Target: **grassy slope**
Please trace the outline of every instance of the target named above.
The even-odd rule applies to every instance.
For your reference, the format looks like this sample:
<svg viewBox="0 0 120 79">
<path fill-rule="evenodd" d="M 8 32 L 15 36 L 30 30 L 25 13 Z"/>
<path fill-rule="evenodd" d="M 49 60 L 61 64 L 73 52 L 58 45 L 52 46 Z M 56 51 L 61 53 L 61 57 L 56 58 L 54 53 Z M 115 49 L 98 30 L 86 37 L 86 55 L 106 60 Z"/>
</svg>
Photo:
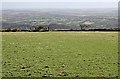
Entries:
<svg viewBox="0 0 120 79">
<path fill-rule="evenodd" d="M 84 76 L 88 77 L 93 76 L 91 77 L 98 76 L 117 76 L 117 62 L 118 54 L 117 56 L 118 48 L 117 33 L 106 33 L 82 32 L 48 32 L 46 33 L 3 33 L 3 76 L 34 76 L 39 77 L 44 75 L 48 76 L 52 76 L 56 77 L 61 76 L 66 76 L 73 77 L 78 76 L 82 77 Z"/>
</svg>

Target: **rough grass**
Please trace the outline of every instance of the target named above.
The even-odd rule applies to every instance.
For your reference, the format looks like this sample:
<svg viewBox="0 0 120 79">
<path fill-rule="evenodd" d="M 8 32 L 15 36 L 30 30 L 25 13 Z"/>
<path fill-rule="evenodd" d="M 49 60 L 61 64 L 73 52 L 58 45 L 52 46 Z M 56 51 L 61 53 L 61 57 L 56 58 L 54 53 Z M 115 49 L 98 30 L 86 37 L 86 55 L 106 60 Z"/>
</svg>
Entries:
<svg viewBox="0 0 120 79">
<path fill-rule="evenodd" d="M 10 76 L 18 77 L 16 76 L 27 77 L 31 76 L 34 77 L 43 77 L 47 76 L 56 77 L 64 76 L 73 77 L 95 77 L 102 76 L 107 77 L 111 76 L 112 77 L 117 76 L 118 72 L 118 40 L 118 33 L 113 32 L 107 33 L 109 32 L 53 32 L 39 33 L 35 33 L 29 32 L 31 33 L 24 32 L 18 33 L 12 33 L 8 32 L 10 33 L 3 33 L 3 37 L 2 41 L 3 49 L 2 48 L 3 54 L 2 52 L 3 58 L 3 65 L 2 63 L 3 68 L 3 72 L 2 72 L 4 77 L 12 77 Z"/>
</svg>

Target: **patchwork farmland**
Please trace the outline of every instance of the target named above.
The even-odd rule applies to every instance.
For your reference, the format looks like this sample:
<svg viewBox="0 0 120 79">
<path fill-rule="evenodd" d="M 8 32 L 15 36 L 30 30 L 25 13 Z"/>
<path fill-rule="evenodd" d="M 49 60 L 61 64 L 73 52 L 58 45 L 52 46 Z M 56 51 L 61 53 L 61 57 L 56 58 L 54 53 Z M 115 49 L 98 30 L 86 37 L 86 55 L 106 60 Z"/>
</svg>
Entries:
<svg viewBox="0 0 120 79">
<path fill-rule="evenodd" d="M 2 54 L 3 58 L 2 69 L 2 73 L 3 77 L 19 77 L 17 76 L 26 77 L 76 77 L 102 77 L 100 76 L 107 77 L 113 77 L 118 76 L 118 44 L 118 33 L 116 32 L 33 32 L 13 32 L 15 33 L 9 32 L 10 33 L 5 32 L 3 33 L 2 34 Z"/>
</svg>

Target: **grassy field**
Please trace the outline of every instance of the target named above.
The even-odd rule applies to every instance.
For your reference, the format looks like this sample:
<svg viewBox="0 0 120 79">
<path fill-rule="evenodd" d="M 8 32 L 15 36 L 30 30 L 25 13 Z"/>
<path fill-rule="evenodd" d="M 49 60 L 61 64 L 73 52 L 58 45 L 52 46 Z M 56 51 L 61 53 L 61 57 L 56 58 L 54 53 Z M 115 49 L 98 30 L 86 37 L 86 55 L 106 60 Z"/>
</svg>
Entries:
<svg viewBox="0 0 120 79">
<path fill-rule="evenodd" d="M 3 72 L 2 72 L 4 77 L 9 77 L 13 76 L 15 77 L 19 76 L 24 77 L 31 77 L 29 76 L 36 77 L 46 77 L 44 76 L 58 77 L 62 76 L 69 77 L 95 77 L 102 76 L 107 77 L 111 76 L 112 77 L 117 76 L 118 72 L 118 44 L 118 33 L 112 32 L 62 32 L 54 32 L 37 33 L 28 32 L 30 33 L 24 32 L 18 33 L 20 32 L 14 33 L 9 33 L 3 33 L 2 46 L 3 44 L 2 52 L 3 50 L 2 56 L 3 54 L 3 65 L 2 63 L 3 69 L 2 67 Z"/>
</svg>

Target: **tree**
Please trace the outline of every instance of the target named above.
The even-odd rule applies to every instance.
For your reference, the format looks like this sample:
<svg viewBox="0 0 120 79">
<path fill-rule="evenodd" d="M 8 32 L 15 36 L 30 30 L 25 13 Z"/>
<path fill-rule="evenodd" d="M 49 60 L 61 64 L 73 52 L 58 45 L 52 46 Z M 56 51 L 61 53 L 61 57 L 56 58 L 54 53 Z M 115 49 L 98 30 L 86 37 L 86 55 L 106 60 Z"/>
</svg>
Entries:
<svg viewBox="0 0 120 79">
<path fill-rule="evenodd" d="M 10 27 L 5 30 L 7 32 L 11 32 L 11 28 Z"/>
<path fill-rule="evenodd" d="M 42 32 L 47 30 L 49 29 L 45 26 L 47 25 L 39 25 L 41 26 L 36 26 L 35 29 L 35 31 L 39 31 Z"/>
<path fill-rule="evenodd" d="M 85 22 L 84 22 L 80 25 L 81 29 L 81 30 L 85 30 L 90 28 L 92 24 L 92 22 L 87 21 Z"/>
</svg>

